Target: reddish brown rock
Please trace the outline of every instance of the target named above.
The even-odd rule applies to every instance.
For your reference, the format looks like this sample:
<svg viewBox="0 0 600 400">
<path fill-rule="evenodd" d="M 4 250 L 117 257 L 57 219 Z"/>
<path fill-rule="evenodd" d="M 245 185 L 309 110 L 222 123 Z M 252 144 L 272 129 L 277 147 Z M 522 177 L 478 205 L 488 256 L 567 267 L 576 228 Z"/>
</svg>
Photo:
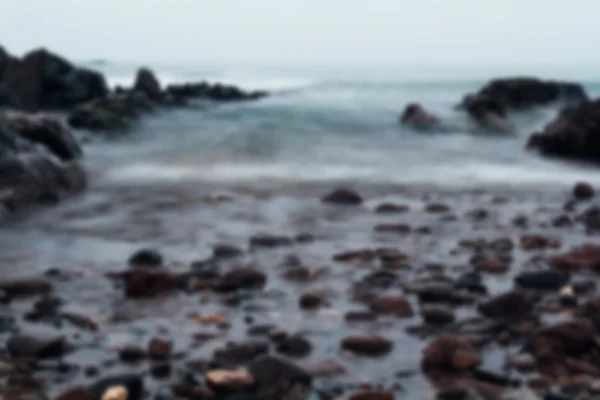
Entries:
<svg viewBox="0 0 600 400">
<path fill-rule="evenodd" d="M 529 295 L 519 291 L 513 291 L 498 295 L 478 305 L 478 310 L 483 316 L 494 319 L 506 319 L 517 320 L 529 317 L 535 305 Z"/>
<path fill-rule="evenodd" d="M 313 290 L 314 291 L 307 292 L 301 295 L 299 301 L 299 305 L 301 309 L 308 310 L 313 310 L 329 305 L 325 294 L 319 291 Z"/>
<path fill-rule="evenodd" d="M 377 319 L 377 315 L 375 313 L 368 311 L 350 311 L 346 313 L 344 317 L 346 321 L 351 322 L 369 322 L 374 321 Z"/>
<path fill-rule="evenodd" d="M 383 314 L 393 314 L 398 317 L 403 318 L 411 317 L 415 315 L 414 311 L 409 301 L 401 295 L 376 295 L 368 299 L 367 303 L 369 307 L 373 312 Z"/>
<path fill-rule="evenodd" d="M 360 205 L 363 201 L 363 197 L 355 191 L 349 189 L 339 188 L 328 194 L 323 197 L 322 201 L 326 203 L 342 205 Z"/>
<path fill-rule="evenodd" d="M 406 212 L 410 210 L 410 207 L 406 205 L 401 204 L 387 203 L 381 203 L 376 207 L 375 212 L 381 214 L 401 213 Z"/>
<path fill-rule="evenodd" d="M 331 378 L 346 375 L 347 371 L 345 367 L 336 361 L 331 359 L 322 359 L 306 364 L 302 365 L 303 369 L 314 378 Z"/>
<path fill-rule="evenodd" d="M 372 356 L 380 356 L 389 353 L 393 347 L 393 343 L 388 339 L 378 336 L 347 336 L 342 339 L 341 348 L 343 349 L 359 355 Z"/>
<path fill-rule="evenodd" d="M 424 349 L 421 364 L 422 370 L 427 373 L 432 372 L 460 372 L 472 370 L 479 364 L 481 359 L 479 351 L 472 342 L 462 337 L 446 333 L 440 335 L 434 340 Z"/>
<path fill-rule="evenodd" d="M 480 272 L 483 272 L 495 274 L 503 274 L 507 272 L 510 268 L 510 266 L 507 262 L 500 260 L 496 258 L 491 258 L 493 259 L 488 259 L 481 262 L 475 264 L 475 269 Z"/>
<path fill-rule="evenodd" d="M 596 331 L 593 324 L 587 320 L 573 320 L 571 321 L 563 322 L 542 328 L 534 333 L 531 342 L 532 352 L 539 366 L 544 366 L 542 373 L 551 375 L 560 374 L 560 370 L 566 368 L 574 370 L 578 373 L 585 372 L 597 372 L 597 367 L 590 367 L 584 359 L 589 354 L 590 350 L 597 347 L 596 342 Z M 586 363 L 584 367 L 582 363 Z"/>
<path fill-rule="evenodd" d="M 136 269 L 132 269 L 123 274 L 123 276 L 125 283 L 125 293 L 126 297 L 136 298 L 145 297 L 152 297 L 163 294 L 171 290 L 176 286 L 174 277 L 167 270 L 154 269 L 150 270 L 148 269 L 138 268 Z"/>
<path fill-rule="evenodd" d="M 553 268 L 569 272 L 575 272 L 584 269 L 592 268 L 596 269 L 596 267 L 600 265 L 600 245 L 590 244 L 585 244 L 570 250 L 565 253 L 558 254 L 552 257 L 550 261 L 550 264 Z"/>
<path fill-rule="evenodd" d="M 595 196 L 595 190 L 591 184 L 587 182 L 577 182 L 574 186 L 572 190 L 572 195 L 574 199 L 579 200 L 589 200 Z"/>
<path fill-rule="evenodd" d="M 94 400 L 94 398 L 88 390 L 84 388 L 73 388 L 67 390 L 58 396 L 57 400 Z"/>
<path fill-rule="evenodd" d="M 339 253 L 333 256 L 333 260 L 337 262 L 350 263 L 365 263 L 370 262 L 375 260 L 376 254 L 374 250 L 370 249 L 358 249 L 360 250 L 355 250 Z"/>
<path fill-rule="evenodd" d="M 162 339 L 158 338 L 154 338 L 149 341 L 148 347 L 148 356 L 154 359 L 164 360 L 170 357 L 172 351 L 173 343 L 169 341 Z"/>
<path fill-rule="evenodd" d="M 394 400 L 395 398 L 393 391 L 383 390 L 378 390 L 364 389 L 349 396 L 349 400 Z"/>
<path fill-rule="evenodd" d="M 521 249 L 527 251 L 549 249 L 556 249 L 560 248 L 562 244 L 560 240 L 539 234 L 526 234 L 520 237 L 520 245 Z"/>
<path fill-rule="evenodd" d="M 450 211 L 450 207 L 448 205 L 441 203 L 431 203 L 425 206 L 425 211 L 431 213 L 443 213 L 448 212 Z"/>
<path fill-rule="evenodd" d="M 405 223 L 386 223 L 384 224 L 379 224 L 374 227 L 374 232 L 387 233 L 398 233 L 403 234 L 410 233 L 412 229 L 410 225 Z"/>
</svg>

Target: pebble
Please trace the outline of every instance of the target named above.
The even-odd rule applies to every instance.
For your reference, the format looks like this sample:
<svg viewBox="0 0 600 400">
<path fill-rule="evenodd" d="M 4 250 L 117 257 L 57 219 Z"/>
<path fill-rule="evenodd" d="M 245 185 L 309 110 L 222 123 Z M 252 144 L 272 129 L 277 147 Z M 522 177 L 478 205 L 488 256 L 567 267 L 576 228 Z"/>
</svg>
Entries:
<svg viewBox="0 0 600 400">
<path fill-rule="evenodd" d="M 163 257 L 158 250 L 154 249 L 141 249 L 131 255 L 128 261 L 128 264 L 133 267 L 144 267 L 157 268 L 163 266 Z"/>
<path fill-rule="evenodd" d="M 341 345 L 341 349 L 349 351 L 358 355 L 371 356 L 380 356 L 389 353 L 393 347 L 393 342 L 388 339 L 378 336 L 347 336 L 342 339 Z"/>
<path fill-rule="evenodd" d="M 362 196 L 358 193 L 350 189 L 338 188 L 332 192 L 322 197 L 322 201 L 326 203 L 342 205 L 360 205 L 364 201 Z"/>
</svg>

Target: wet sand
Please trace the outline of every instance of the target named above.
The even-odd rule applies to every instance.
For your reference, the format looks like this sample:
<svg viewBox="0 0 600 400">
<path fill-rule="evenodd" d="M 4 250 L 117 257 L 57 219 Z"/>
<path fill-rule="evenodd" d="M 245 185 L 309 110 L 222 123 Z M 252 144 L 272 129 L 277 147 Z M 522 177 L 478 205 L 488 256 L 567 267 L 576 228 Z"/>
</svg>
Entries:
<svg viewBox="0 0 600 400">
<path fill-rule="evenodd" d="M 487 332 L 475 305 L 513 288 L 515 274 L 545 268 L 549 256 L 585 242 L 599 243 L 575 217 L 593 203 L 584 200 L 565 212 L 565 203 L 571 199 L 571 188 L 514 188 L 484 187 L 471 190 L 336 183 L 304 184 L 219 184 L 188 181 L 176 183 L 120 185 L 97 182 L 82 196 L 7 222 L 0 229 L 0 260 L 4 282 L 15 278 L 43 278 L 52 283 L 52 294 L 8 298 L 0 307 L 0 321 L 17 319 L 0 326 L 1 339 L 42 329 L 65 337 L 76 348 L 63 357 L 22 361 L 6 352 L 0 363 L 5 399 L 22 398 L 20 393 L 41 392 L 53 398 L 71 387 L 90 384 L 102 378 L 127 373 L 143 374 L 148 399 L 172 399 L 174 386 L 194 374 L 200 388 L 205 371 L 223 365 L 218 352 L 230 343 L 261 343 L 256 353 L 272 352 L 306 368 L 315 378 L 305 398 L 347 398 L 364 386 L 388 390 L 395 398 L 433 399 L 439 387 L 421 371 L 422 350 L 443 331 L 468 333 L 470 328 L 483 330 L 483 366 L 503 378 L 519 380 L 523 388 L 538 372 L 524 374 L 506 366 L 506 357 L 521 348 L 522 342 L 501 341 L 501 331 Z M 136 269 L 156 270 L 155 266 L 129 266 L 128 259 L 140 249 L 154 249 L 162 255 L 162 269 L 185 278 L 185 285 L 144 298 L 127 298 L 122 281 L 106 274 Z M 462 301 L 424 301 L 441 306 L 441 312 L 431 312 L 429 324 L 424 324 L 422 286 L 445 282 Z M 442 388 L 464 385 L 497 394 L 513 393 L 517 384 L 470 376 L 443 380 Z M 244 267 L 265 275 L 267 281 L 235 290 L 214 290 L 226 272 Z M 376 356 L 340 349 L 344 337 L 385 337 L 393 346 Z M 337 187 L 350 187 L 366 199 L 361 205 L 327 204 L 320 199 Z M 161 338 L 174 345 L 168 356 L 131 362 L 134 352 L 145 353 L 152 338 Z M 454 287 L 458 276 L 479 270 L 486 294 Z M 524 250 L 521 237 L 530 232 L 559 240 L 559 245 Z M 374 306 L 374 298 L 384 295 L 399 296 L 407 301 L 414 314 L 398 312 L 397 306 Z M 542 325 L 569 317 L 573 310 L 540 311 Z M 233 351 L 228 364 L 244 366 L 251 361 Z M 595 281 L 595 274 L 586 270 L 572 277 L 576 281 Z M 489 257 L 502 260 L 505 266 L 480 266 Z M 78 314 L 88 326 L 56 316 Z M 239 256 L 229 247 L 214 255 L 217 245 L 229 245 L 241 250 Z M 349 321 L 348 312 L 364 311 L 361 320 Z M 557 290 L 544 294 L 544 299 L 555 299 Z M 339 254 L 364 249 L 372 250 L 344 256 Z M 56 297 L 62 305 L 49 306 Z M 300 297 L 311 292 L 300 305 Z M 379 208 L 384 202 L 396 205 Z M 35 391 L 32 379 L 40 386 Z"/>
</svg>

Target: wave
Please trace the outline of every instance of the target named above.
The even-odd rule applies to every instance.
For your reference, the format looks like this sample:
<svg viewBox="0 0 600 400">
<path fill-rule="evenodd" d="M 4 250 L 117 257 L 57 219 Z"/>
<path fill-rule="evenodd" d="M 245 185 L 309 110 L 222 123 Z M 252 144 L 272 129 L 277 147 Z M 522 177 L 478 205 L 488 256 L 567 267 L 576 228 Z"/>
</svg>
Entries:
<svg viewBox="0 0 600 400">
<path fill-rule="evenodd" d="M 95 144 L 88 148 L 89 160 L 107 181 L 128 183 L 195 179 L 219 181 L 244 180 L 258 183 L 269 180 L 311 181 L 354 179 L 398 183 L 434 183 L 440 185 L 467 185 L 483 183 L 554 184 L 570 184 L 577 179 L 597 180 L 594 173 L 582 166 L 543 159 L 524 151 L 526 137 L 549 122 L 557 113 L 557 108 L 547 107 L 512 114 L 520 135 L 516 138 L 479 137 L 460 130 L 450 134 L 422 135 L 403 128 L 396 122 L 400 112 L 408 102 L 419 102 L 429 109 L 459 126 L 466 126 L 466 116 L 453 107 L 467 93 L 477 89 L 485 80 L 466 77 L 451 79 L 412 80 L 397 73 L 334 74 L 297 70 L 251 70 L 239 68 L 183 68 L 157 69 L 162 84 L 204 80 L 238 85 L 248 89 L 266 89 L 273 92 L 272 96 L 258 102 L 225 105 L 201 111 L 178 110 L 142 120 L 138 129 L 122 140 Z M 106 72 L 111 84 L 131 85 L 135 69 L 107 63 Z M 592 96 L 600 94 L 600 82 L 592 80 L 584 84 Z"/>
</svg>

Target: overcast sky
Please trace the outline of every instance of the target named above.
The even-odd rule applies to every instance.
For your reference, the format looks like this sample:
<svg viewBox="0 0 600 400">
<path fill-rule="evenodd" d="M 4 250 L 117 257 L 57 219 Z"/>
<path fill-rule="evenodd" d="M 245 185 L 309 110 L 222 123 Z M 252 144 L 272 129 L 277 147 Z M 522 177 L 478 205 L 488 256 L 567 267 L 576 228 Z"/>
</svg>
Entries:
<svg viewBox="0 0 600 400">
<path fill-rule="evenodd" d="M 598 44 L 600 37 L 600 0 L 268 0 L 0 0 L 0 40 L 10 52 L 20 54 L 31 48 L 45 46 L 74 59 L 104 59 L 126 61 L 146 61 L 216 63 L 239 62 L 261 64 L 329 64 L 344 63 L 367 64 L 456 64 L 463 65 L 486 64 L 563 64 L 600 63 Z"/>
</svg>

